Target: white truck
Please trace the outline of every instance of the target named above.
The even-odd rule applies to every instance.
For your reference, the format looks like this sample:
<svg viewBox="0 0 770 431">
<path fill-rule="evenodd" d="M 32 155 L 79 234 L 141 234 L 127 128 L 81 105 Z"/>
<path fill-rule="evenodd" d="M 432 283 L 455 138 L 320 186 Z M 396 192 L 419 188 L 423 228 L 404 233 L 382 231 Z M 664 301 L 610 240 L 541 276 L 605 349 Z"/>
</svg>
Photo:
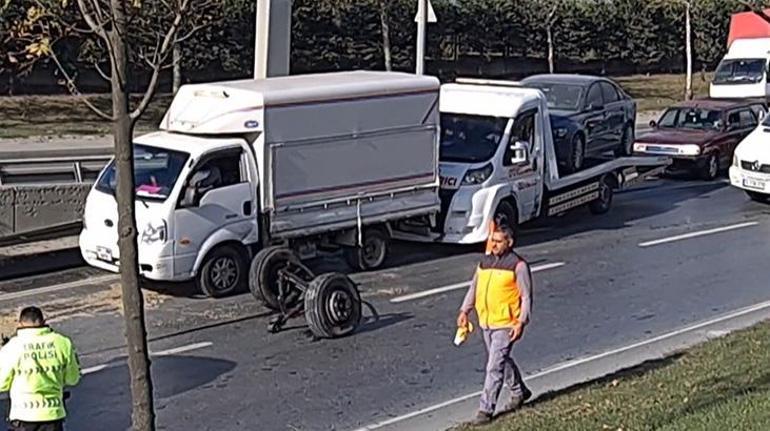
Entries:
<svg viewBox="0 0 770 431">
<path fill-rule="evenodd" d="M 629 157 L 595 161 L 592 166 L 570 175 L 559 176 L 546 98 L 540 90 L 522 87 L 517 82 L 469 79 L 458 79 L 456 83 L 442 85 L 439 107 L 441 118 L 440 168 L 442 209 L 434 236 L 435 240 L 452 243 L 469 244 L 485 241 L 491 221 L 496 219 L 515 227 L 543 215 L 552 216 L 587 203 L 592 213 L 604 213 L 610 209 L 614 190 L 628 186 L 649 176 L 661 173 L 670 162 L 668 157 Z"/>
<path fill-rule="evenodd" d="M 182 86 L 159 126 L 162 131 L 135 138 L 134 149 L 139 264 L 142 276 L 152 280 L 180 281 L 193 279 L 204 293 L 217 297 L 248 287 L 270 307 L 283 311 L 282 316 L 288 316 L 304 294 L 304 305 L 312 329 L 320 336 L 342 335 L 354 329 L 361 315 L 361 302 L 355 285 L 343 274 L 327 274 L 317 277 L 300 261 L 323 250 L 344 248 L 350 263 L 362 270 L 377 267 L 385 260 L 389 236 L 403 224 L 430 224 L 441 206 L 438 195 L 438 111 L 439 81 L 433 77 L 396 73 L 354 71 Z M 80 242 L 82 257 L 92 266 L 118 272 L 120 255 L 117 245 L 116 173 L 112 162 L 101 173 L 87 199 Z"/>
<path fill-rule="evenodd" d="M 710 85 L 709 94 L 710 98 L 733 98 L 738 99 L 753 98 L 766 100 L 770 98 L 770 82 L 768 78 L 770 71 L 768 67 L 770 60 L 770 36 L 760 38 L 746 38 L 733 40 L 728 51 L 719 64 Z"/>
</svg>

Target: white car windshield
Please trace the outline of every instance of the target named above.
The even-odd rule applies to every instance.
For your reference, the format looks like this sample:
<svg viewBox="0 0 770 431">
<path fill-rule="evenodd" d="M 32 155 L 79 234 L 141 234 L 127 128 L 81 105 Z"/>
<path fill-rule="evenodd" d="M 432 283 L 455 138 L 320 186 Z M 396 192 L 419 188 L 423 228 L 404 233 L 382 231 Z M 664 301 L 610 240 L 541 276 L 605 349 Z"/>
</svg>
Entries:
<svg viewBox="0 0 770 431">
<path fill-rule="evenodd" d="M 189 157 L 187 153 L 136 144 L 134 148 L 134 182 L 136 197 L 151 200 L 165 201 L 171 192 L 183 167 Z M 97 190 L 114 195 L 117 185 L 117 173 L 114 160 L 99 179 L 96 185 Z"/>
</svg>

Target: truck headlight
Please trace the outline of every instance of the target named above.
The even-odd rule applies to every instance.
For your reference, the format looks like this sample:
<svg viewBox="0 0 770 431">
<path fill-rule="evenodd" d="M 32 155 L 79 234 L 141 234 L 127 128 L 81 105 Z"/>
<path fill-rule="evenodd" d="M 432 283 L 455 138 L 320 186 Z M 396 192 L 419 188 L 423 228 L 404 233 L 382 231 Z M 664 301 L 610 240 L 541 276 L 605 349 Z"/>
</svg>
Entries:
<svg viewBox="0 0 770 431">
<path fill-rule="evenodd" d="M 475 185 L 480 184 L 487 180 L 491 175 L 494 170 L 491 163 L 479 168 L 467 171 L 463 179 L 462 184 L 465 185 Z"/>
<path fill-rule="evenodd" d="M 141 239 L 143 243 L 148 244 L 159 242 L 165 242 L 167 238 L 167 225 L 165 221 L 158 224 L 148 223 L 144 229 L 142 233 Z"/>
<path fill-rule="evenodd" d="M 681 145 L 678 150 L 679 155 L 693 156 L 697 156 L 701 154 L 701 150 L 700 146 L 691 144 L 689 145 Z"/>
<path fill-rule="evenodd" d="M 557 138 L 563 138 L 567 136 L 569 132 L 569 130 L 565 127 L 559 127 L 554 130 L 554 133 Z"/>
</svg>

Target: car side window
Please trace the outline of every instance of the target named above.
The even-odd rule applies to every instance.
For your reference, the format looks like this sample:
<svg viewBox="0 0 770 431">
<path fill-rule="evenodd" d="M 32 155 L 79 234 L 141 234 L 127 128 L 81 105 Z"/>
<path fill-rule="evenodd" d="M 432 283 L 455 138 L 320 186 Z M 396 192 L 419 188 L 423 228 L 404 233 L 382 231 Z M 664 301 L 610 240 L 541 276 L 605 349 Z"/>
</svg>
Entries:
<svg viewBox="0 0 770 431">
<path fill-rule="evenodd" d="M 751 128 L 755 127 L 758 123 L 754 113 L 750 108 L 746 108 L 739 111 L 739 116 L 740 126 L 743 128 Z"/>
<path fill-rule="evenodd" d="M 599 84 L 602 90 L 604 102 L 606 104 L 617 102 L 620 98 L 616 89 L 613 85 L 603 82 Z"/>
<path fill-rule="evenodd" d="M 727 126 L 729 127 L 740 126 L 740 113 L 737 111 L 732 111 L 728 113 L 727 120 Z"/>
<path fill-rule="evenodd" d="M 586 107 L 587 109 L 592 106 L 600 106 L 604 104 L 601 88 L 598 84 L 593 84 L 590 88 L 587 95 L 586 102 Z"/>
<path fill-rule="evenodd" d="M 511 132 L 511 137 L 505 153 L 503 162 L 504 166 L 510 166 L 513 153 L 510 146 L 518 141 L 525 142 L 528 144 L 529 155 L 534 153 L 536 135 L 535 132 L 536 125 L 535 121 L 538 110 L 535 109 L 523 112 L 515 119 Z"/>
<path fill-rule="evenodd" d="M 242 157 L 242 152 L 239 148 L 238 150 L 228 150 L 214 155 L 202 162 L 188 178 L 181 196 L 180 197 L 180 206 L 195 206 L 203 195 L 209 191 L 241 183 L 246 181 L 244 170 L 241 165 Z"/>
</svg>

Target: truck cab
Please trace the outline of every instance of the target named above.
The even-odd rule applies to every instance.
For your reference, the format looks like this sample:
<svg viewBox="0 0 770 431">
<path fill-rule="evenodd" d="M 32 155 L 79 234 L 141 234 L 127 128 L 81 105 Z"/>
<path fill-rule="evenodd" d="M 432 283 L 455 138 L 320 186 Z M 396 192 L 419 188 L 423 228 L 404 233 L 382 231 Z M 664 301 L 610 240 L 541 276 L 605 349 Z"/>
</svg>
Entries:
<svg viewBox="0 0 770 431">
<path fill-rule="evenodd" d="M 709 94 L 711 98 L 727 98 L 742 99 L 749 98 L 766 99 L 770 93 L 770 85 L 768 81 L 770 54 L 770 37 L 757 38 L 737 39 L 732 42 L 728 51 L 716 69 L 714 77 L 710 85 Z"/>
<path fill-rule="evenodd" d="M 474 243 L 486 240 L 488 223 L 496 216 L 504 216 L 514 223 L 523 223 L 539 215 L 547 164 L 552 163 L 551 169 L 556 169 L 555 160 L 546 158 L 546 147 L 553 147 L 547 102 L 540 90 L 509 86 L 474 85 L 462 82 L 442 85 L 440 101 L 441 124 L 440 169 L 442 213 L 438 225 L 443 228 L 443 241 L 462 243 Z"/>
</svg>

